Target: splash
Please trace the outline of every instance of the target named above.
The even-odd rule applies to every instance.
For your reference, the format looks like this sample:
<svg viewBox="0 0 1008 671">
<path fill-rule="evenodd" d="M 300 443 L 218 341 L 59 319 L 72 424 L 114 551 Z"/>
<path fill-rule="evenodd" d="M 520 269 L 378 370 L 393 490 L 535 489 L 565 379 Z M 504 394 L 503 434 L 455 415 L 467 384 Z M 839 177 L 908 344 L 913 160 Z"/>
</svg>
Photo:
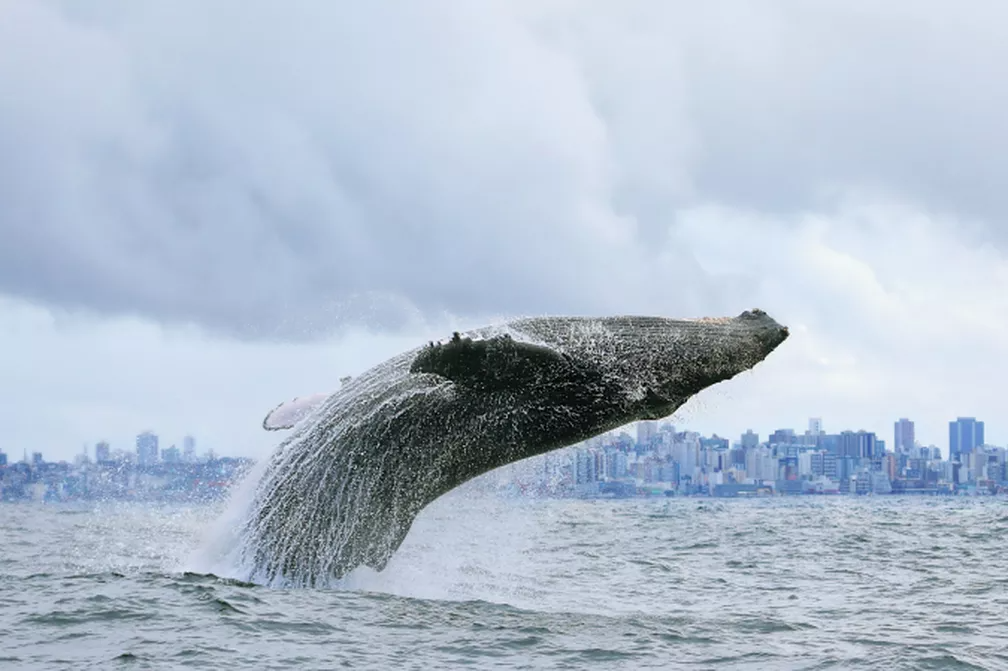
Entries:
<svg viewBox="0 0 1008 671">
<path fill-rule="evenodd" d="M 177 568 L 177 572 L 184 572 L 215 575 L 223 578 L 242 579 L 246 573 L 242 568 L 238 549 L 241 543 L 241 530 L 247 517 L 259 483 L 268 467 L 268 460 L 259 460 L 239 484 L 233 487 L 223 513 L 205 529 L 196 548 Z"/>
</svg>

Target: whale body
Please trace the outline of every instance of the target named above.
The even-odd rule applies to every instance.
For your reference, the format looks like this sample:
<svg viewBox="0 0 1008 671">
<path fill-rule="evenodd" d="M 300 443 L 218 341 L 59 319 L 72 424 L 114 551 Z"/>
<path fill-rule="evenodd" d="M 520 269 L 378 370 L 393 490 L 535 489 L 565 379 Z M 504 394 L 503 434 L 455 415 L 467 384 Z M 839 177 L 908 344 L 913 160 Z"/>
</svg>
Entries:
<svg viewBox="0 0 1008 671">
<path fill-rule="evenodd" d="M 460 334 L 403 353 L 344 383 L 337 392 L 295 400 L 293 408 L 278 407 L 265 418 L 264 428 L 294 428 L 274 452 L 256 489 L 240 535 L 239 555 L 250 580 L 299 586 L 321 585 L 364 565 L 381 571 L 405 538 L 415 518 L 425 506 L 462 483 L 501 466 L 577 443 L 633 421 L 666 417 L 701 390 L 753 368 L 788 337 L 788 331 L 759 309 L 731 318 L 680 320 L 657 317 L 554 317 L 521 319 Z"/>
</svg>

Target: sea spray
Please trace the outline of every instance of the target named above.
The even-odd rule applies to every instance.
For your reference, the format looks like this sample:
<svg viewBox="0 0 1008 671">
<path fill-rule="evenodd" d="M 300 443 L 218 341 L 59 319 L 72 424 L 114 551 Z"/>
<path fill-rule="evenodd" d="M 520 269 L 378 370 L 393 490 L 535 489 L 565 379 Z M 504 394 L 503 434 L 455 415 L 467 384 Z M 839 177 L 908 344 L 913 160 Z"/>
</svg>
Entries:
<svg viewBox="0 0 1008 671">
<path fill-rule="evenodd" d="M 221 514 L 204 530 L 196 547 L 184 561 L 180 567 L 181 571 L 204 574 L 210 574 L 225 578 L 242 579 L 247 578 L 247 570 L 241 564 L 239 552 L 242 530 L 250 513 L 251 506 L 257 488 L 269 465 L 269 459 L 259 459 L 237 486 L 233 486 Z"/>
</svg>

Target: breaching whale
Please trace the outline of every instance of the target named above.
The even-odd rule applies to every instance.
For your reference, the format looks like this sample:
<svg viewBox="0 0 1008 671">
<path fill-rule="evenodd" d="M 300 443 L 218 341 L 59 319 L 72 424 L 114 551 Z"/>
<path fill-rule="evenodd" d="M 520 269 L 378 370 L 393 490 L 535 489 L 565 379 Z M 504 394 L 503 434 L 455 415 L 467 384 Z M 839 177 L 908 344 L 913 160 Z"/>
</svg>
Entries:
<svg viewBox="0 0 1008 671">
<path fill-rule="evenodd" d="M 568 446 L 637 420 L 665 418 L 701 390 L 754 367 L 788 337 L 788 330 L 759 309 L 731 318 L 680 320 L 657 317 L 562 317 L 526 318 L 461 334 L 401 354 L 344 383 L 338 391 L 283 403 L 267 415 L 263 427 L 295 429 L 275 450 L 257 486 L 240 535 L 239 558 L 251 580 L 299 586 L 327 583 L 362 565 L 381 571 L 405 538 L 417 514 L 432 501 L 466 481 L 508 463 Z"/>
</svg>

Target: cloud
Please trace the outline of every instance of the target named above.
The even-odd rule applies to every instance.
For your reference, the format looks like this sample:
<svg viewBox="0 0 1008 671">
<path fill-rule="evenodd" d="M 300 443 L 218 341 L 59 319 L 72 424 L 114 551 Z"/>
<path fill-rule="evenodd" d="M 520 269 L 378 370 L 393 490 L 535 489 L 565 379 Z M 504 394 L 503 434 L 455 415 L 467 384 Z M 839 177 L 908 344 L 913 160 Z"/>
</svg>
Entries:
<svg viewBox="0 0 1008 671">
<path fill-rule="evenodd" d="M 117 22 L 100 15 L 69 17 L 53 5 L 14 3 L 0 78 L 12 93 L 0 109 L 8 177 L 1 193 L 9 244 L 0 258 L 0 287 L 9 293 L 61 306 L 80 306 L 111 314 L 139 313 L 164 321 L 191 321 L 246 336 L 295 338 L 314 335 L 342 316 L 397 325 L 415 308 L 423 314 L 597 309 L 618 304 L 621 288 L 638 280 L 624 259 L 644 253 L 633 237 L 633 219 L 615 213 L 610 204 L 611 170 L 605 126 L 591 105 L 575 61 L 536 39 L 500 6 L 461 8 L 455 3 L 346 8 L 220 2 L 200 11 L 199 21 L 181 9 L 161 3 L 129 8 Z"/>
<path fill-rule="evenodd" d="M 698 425 L 729 432 L 762 422 L 792 425 L 810 413 L 887 433 L 891 414 L 917 413 L 932 440 L 944 445 L 942 423 L 958 412 L 994 415 L 1004 313 L 1007 132 L 1000 119 L 1008 89 L 997 67 L 1008 55 L 1000 33 L 1008 7 L 988 2 L 963 13 L 940 1 L 785 1 L 730 5 L 678 2 L 588 3 L 565 0 L 509 2 L 274 3 L 225 0 L 198 8 L 167 2 L 9 0 L 0 7 L 0 294 L 9 297 L 0 318 L 35 335 L 15 342 L 39 377 L 19 368 L 21 436 L 39 430 L 55 397 L 75 417 L 93 417 L 95 399 L 65 380 L 105 377 L 118 352 L 142 347 L 130 364 L 147 376 L 128 377 L 108 393 L 106 422 L 182 426 L 194 423 L 210 435 L 273 404 L 276 397 L 315 391 L 317 363 L 346 346 L 363 366 L 388 352 L 362 346 L 365 332 L 412 343 L 457 322 L 473 324 L 515 314 L 632 312 L 677 315 L 732 314 L 757 305 L 794 327 L 795 337 L 762 370 L 701 399 Z M 200 370 L 259 392 L 234 392 L 235 416 L 200 414 L 231 394 L 231 382 L 213 391 L 198 389 L 184 408 L 154 389 L 142 408 L 122 390 L 160 375 L 201 377 Z M 100 437 L 83 419 L 66 419 L 51 435 Z M 242 376 L 270 361 L 261 389 Z"/>
<path fill-rule="evenodd" d="M 793 327 L 789 342 L 752 373 L 702 396 L 698 407 L 684 410 L 691 423 L 712 431 L 723 425 L 738 434 L 746 420 L 767 432 L 775 427 L 802 426 L 803 417 L 825 416 L 828 430 L 866 428 L 891 441 L 891 423 L 900 416 L 915 418 L 920 440 L 946 448 L 947 421 L 961 415 L 997 418 L 1002 397 L 999 382 L 1008 372 L 1008 262 L 993 245 L 973 246 L 957 234 L 956 222 L 899 202 L 874 200 L 867 203 L 854 196 L 830 212 L 799 213 L 786 220 L 735 210 L 701 208 L 682 215 L 678 232 L 698 254 L 699 261 L 713 276 L 728 275 L 738 288 L 738 294 L 758 305 L 772 305 L 774 316 Z M 1008 438 L 1004 428 L 991 421 L 989 440 L 1002 442 Z"/>
<path fill-rule="evenodd" d="M 5 3 L 0 52 L 0 135 L 4 246 L 0 256 L 0 291 L 49 304 L 199 324 L 244 337 L 311 338 L 359 321 L 395 327 L 436 315 L 663 309 L 672 312 L 719 308 L 721 295 L 692 262 L 690 251 L 666 247 L 665 231 L 679 209 L 707 203 L 785 213 L 813 205 L 838 189 L 869 185 L 935 207 L 992 217 L 1005 214 L 1004 192 L 991 176 L 1005 173 L 1006 137 L 998 115 L 1008 88 L 995 70 L 1005 49 L 990 27 L 1005 10 L 995 5 L 963 17 L 938 4 L 777 3 L 728 11 L 686 3 L 596 4 L 590 12 L 579 3 L 404 3 L 321 7 L 316 3 L 222 2 L 196 10 L 172 3 L 45 3 L 22 0 Z"/>
</svg>

